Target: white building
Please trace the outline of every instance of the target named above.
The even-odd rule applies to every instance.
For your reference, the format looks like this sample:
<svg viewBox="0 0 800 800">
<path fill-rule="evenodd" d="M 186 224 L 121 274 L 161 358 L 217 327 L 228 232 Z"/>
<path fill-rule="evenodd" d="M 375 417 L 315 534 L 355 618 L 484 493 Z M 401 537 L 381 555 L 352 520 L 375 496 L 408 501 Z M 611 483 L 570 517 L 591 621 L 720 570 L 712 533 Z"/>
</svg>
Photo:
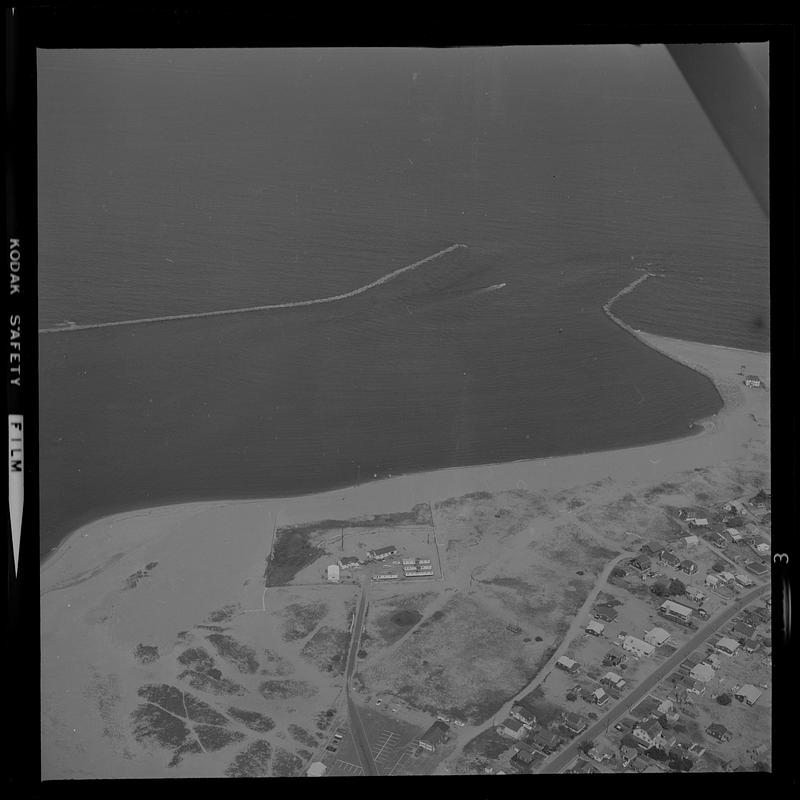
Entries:
<svg viewBox="0 0 800 800">
<path fill-rule="evenodd" d="M 320 777 L 324 776 L 327 771 L 327 767 L 323 762 L 316 761 L 311 764 L 308 769 L 306 775 L 309 777 Z"/>
<path fill-rule="evenodd" d="M 754 584 L 753 580 L 749 575 L 739 573 L 734 576 L 737 583 L 744 587 L 748 587 Z"/>
<path fill-rule="evenodd" d="M 686 606 L 674 602 L 670 600 L 665 600 L 659 608 L 659 612 L 665 616 L 685 623 L 691 620 L 693 613 L 692 609 Z"/>
<path fill-rule="evenodd" d="M 755 704 L 762 693 L 761 690 L 750 684 L 745 684 L 733 692 L 735 698 L 751 706 Z"/>
<path fill-rule="evenodd" d="M 339 566 L 334 564 L 327 567 L 327 577 L 328 581 L 333 582 L 339 582 L 340 578 L 340 571 Z"/>
<path fill-rule="evenodd" d="M 740 531 L 734 528 L 726 528 L 725 531 L 733 542 L 737 542 L 742 540 L 743 536 Z"/>
<path fill-rule="evenodd" d="M 636 657 L 646 657 L 652 655 L 655 650 L 655 646 L 635 637 L 629 635 L 624 637 L 622 645 L 623 649 L 634 654 Z"/>
<path fill-rule="evenodd" d="M 655 627 L 644 634 L 644 641 L 656 647 L 658 647 L 666 643 L 671 637 L 670 633 L 661 627 Z"/>
<path fill-rule="evenodd" d="M 556 664 L 557 667 L 568 672 L 576 672 L 578 668 L 577 662 L 565 656 L 562 656 L 557 659 Z"/>
<path fill-rule="evenodd" d="M 717 586 L 720 582 L 719 576 L 710 573 L 705 576 L 705 584 L 709 587 L 713 588 Z"/>
<path fill-rule="evenodd" d="M 688 547 L 696 547 L 699 543 L 699 537 L 695 535 L 691 535 L 683 538 L 684 544 Z"/>
<path fill-rule="evenodd" d="M 591 620 L 588 624 L 586 628 L 586 633 L 596 636 L 602 636 L 605 626 L 601 623 L 596 620 Z"/>
<path fill-rule="evenodd" d="M 716 643 L 716 649 L 728 655 L 733 655 L 736 653 L 740 646 L 738 642 L 728 637 L 723 637 Z"/>
</svg>

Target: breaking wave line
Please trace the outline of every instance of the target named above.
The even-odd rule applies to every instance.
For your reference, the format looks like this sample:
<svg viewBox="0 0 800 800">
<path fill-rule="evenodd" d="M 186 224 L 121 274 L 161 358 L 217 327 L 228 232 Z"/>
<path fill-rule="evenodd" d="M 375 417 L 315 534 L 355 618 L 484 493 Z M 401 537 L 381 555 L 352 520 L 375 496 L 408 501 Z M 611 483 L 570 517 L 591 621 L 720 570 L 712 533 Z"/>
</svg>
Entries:
<svg viewBox="0 0 800 800">
<path fill-rule="evenodd" d="M 189 319 L 300 307 L 333 302 L 348 299 L 385 283 L 404 273 L 460 248 L 467 248 L 467 244 L 454 244 L 418 261 L 395 270 L 367 284 L 345 293 L 321 298 L 232 309 L 182 314 L 108 322 L 39 329 L 38 334 L 60 333 L 127 325 L 133 325 Z"/>
</svg>

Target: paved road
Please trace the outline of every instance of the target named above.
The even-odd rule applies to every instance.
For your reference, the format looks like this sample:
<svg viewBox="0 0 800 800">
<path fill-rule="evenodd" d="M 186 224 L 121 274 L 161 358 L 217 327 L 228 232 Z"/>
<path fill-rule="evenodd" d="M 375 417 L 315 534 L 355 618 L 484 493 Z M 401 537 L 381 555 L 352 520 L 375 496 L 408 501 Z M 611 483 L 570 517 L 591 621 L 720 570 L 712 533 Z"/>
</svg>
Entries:
<svg viewBox="0 0 800 800">
<path fill-rule="evenodd" d="M 351 732 L 362 765 L 366 775 L 379 775 L 378 770 L 371 752 L 366 734 L 357 708 L 350 695 L 350 683 L 354 670 L 360 644 L 361 634 L 367 602 L 368 579 L 365 577 L 362 583 L 362 591 L 361 598 L 354 622 L 345 674 L 345 687 Z"/>
<path fill-rule="evenodd" d="M 651 689 L 721 627 L 744 607 L 770 588 L 768 583 L 755 589 L 724 610 L 716 617 L 710 621 L 683 646 L 638 686 L 633 691 L 629 696 L 622 700 L 606 714 L 598 720 L 564 749 L 549 760 L 537 771 L 541 774 L 559 772 L 578 755 L 580 743 L 593 739 L 648 694 Z"/>
</svg>

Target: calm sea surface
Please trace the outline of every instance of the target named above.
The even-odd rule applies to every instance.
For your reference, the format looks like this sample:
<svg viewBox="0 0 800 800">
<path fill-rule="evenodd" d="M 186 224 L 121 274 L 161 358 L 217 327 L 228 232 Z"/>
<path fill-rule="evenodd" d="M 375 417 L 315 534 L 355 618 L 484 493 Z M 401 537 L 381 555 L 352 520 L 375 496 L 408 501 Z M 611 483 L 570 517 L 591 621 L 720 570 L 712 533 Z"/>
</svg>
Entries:
<svg viewBox="0 0 800 800">
<path fill-rule="evenodd" d="M 603 316 L 601 305 L 649 264 L 663 274 L 620 300 L 614 311 L 633 325 L 656 333 L 757 350 L 768 350 L 768 225 L 673 65 L 658 47 L 434 51 L 40 51 L 39 64 L 39 327 L 70 321 L 80 324 L 301 300 L 345 292 L 457 242 L 469 246 L 344 302 L 297 309 L 40 336 L 41 547 L 43 556 L 80 523 L 119 510 L 185 500 L 299 494 L 410 471 L 621 447 L 681 436 L 692 421 L 719 410 L 722 401 L 708 380 L 641 345 Z"/>
</svg>

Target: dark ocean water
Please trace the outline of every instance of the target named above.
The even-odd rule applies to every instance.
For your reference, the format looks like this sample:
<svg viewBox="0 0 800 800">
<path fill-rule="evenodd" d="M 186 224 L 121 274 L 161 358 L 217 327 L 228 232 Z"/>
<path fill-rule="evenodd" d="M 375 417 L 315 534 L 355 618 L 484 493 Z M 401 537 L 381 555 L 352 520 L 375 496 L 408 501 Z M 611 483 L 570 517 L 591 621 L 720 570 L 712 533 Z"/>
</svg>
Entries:
<svg viewBox="0 0 800 800">
<path fill-rule="evenodd" d="M 681 436 L 693 420 L 717 411 L 722 403 L 709 380 L 645 348 L 602 315 L 601 305 L 649 263 L 665 274 L 620 300 L 613 310 L 636 327 L 676 337 L 768 350 L 768 226 L 671 62 L 659 48 L 551 48 L 535 51 L 41 51 L 39 67 L 40 328 L 70 320 L 79 324 L 300 300 L 345 292 L 457 242 L 470 245 L 343 303 L 280 311 L 40 336 L 41 543 L 43 556 L 76 526 L 106 513 L 181 500 L 297 494 L 345 485 L 373 476 L 626 446 Z M 479 291 L 504 281 L 501 291 Z"/>
</svg>

